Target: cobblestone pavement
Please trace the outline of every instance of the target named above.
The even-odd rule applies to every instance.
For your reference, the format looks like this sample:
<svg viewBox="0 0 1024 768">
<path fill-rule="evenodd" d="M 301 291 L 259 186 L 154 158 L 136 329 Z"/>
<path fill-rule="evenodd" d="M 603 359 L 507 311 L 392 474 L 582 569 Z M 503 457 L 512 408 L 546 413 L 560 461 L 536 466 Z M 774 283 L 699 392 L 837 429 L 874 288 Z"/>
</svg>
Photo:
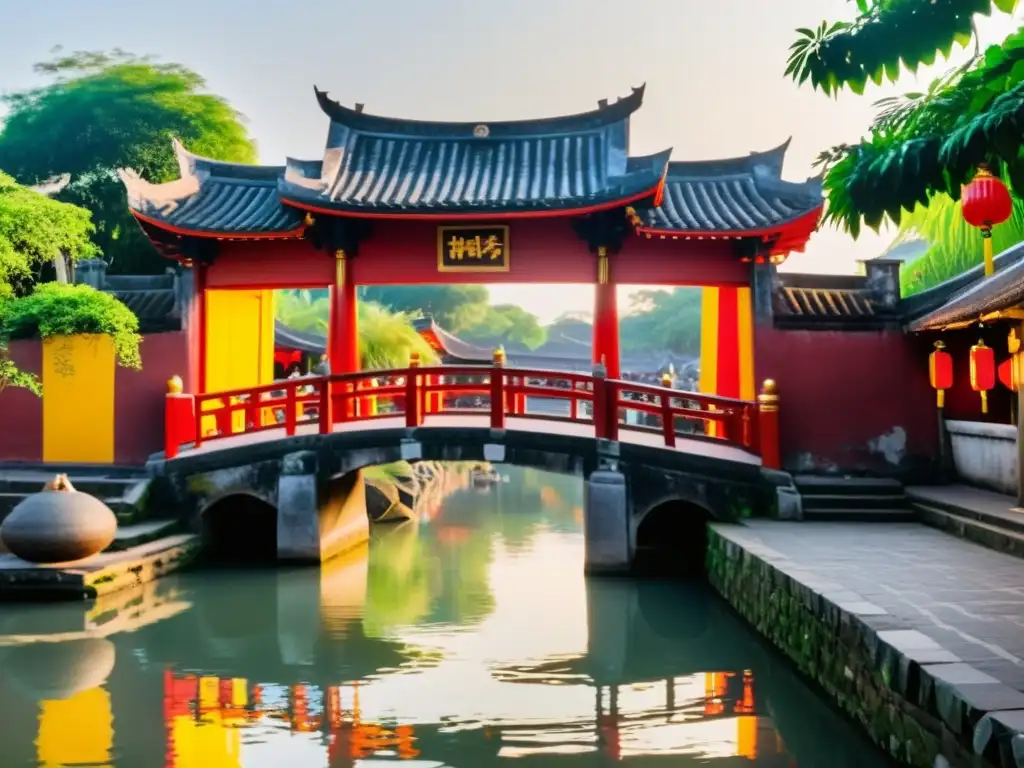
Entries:
<svg viewBox="0 0 1024 768">
<path fill-rule="evenodd" d="M 820 579 L 851 591 L 917 629 L 966 662 L 1015 689 L 1024 691 L 1024 561 L 987 549 L 920 524 L 752 521 L 743 530 L 742 538 L 761 542 Z"/>
</svg>

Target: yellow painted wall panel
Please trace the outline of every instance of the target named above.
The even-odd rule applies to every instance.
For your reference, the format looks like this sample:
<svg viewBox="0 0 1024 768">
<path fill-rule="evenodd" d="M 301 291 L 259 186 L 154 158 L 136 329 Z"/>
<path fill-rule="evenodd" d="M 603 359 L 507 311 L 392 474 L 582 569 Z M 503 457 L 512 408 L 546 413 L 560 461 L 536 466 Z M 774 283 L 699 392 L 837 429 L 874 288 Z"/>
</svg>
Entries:
<svg viewBox="0 0 1024 768">
<path fill-rule="evenodd" d="M 206 392 L 216 392 L 248 388 L 271 382 L 273 377 L 274 317 L 274 291 L 212 290 L 206 293 L 206 318 L 207 328 L 206 351 Z M 232 431 L 243 431 L 246 415 L 240 411 L 233 414 Z M 214 418 L 203 419 L 204 434 L 215 430 Z"/>
<path fill-rule="evenodd" d="M 43 405 L 43 458 L 44 462 L 109 463 L 114 462 L 115 358 L 113 342 L 109 336 L 98 334 L 73 335 L 43 339 L 42 369 Z"/>
</svg>

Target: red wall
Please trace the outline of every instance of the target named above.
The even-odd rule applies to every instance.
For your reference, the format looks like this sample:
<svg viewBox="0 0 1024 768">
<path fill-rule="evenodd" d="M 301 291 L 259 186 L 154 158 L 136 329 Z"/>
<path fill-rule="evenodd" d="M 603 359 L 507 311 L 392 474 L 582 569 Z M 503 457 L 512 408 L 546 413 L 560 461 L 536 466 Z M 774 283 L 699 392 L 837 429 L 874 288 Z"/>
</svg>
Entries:
<svg viewBox="0 0 1024 768">
<path fill-rule="evenodd" d="M 115 462 L 119 464 L 143 464 L 151 453 L 163 450 L 164 397 L 167 391 L 167 380 L 176 375 L 186 380 L 189 359 L 188 352 L 188 334 L 183 331 L 145 335 L 141 348 L 143 364 L 139 371 L 117 367 L 115 375 Z"/>
<path fill-rule="evenodd" d="M 39 462 L 42 457 L 42 400 L 26 390 L 8 387 L 0 393 L 0 461 Z M 38 341 L 16 341 L 11 343 L 9 351 L 14 362 L 21 370 L 39 375 L 42 367 L 42 347 Z"/>
<path fill-rule="evenodd" d="M 439 272 L 437 261 L 437 225 L 429 222 L 374 221 L 372 235 L 360 245 L 359 255 L 351 266 L 355 282 L 364 285 L 460 283 L 478 284 L 493 283 L 593 283 L 596 278 L 596 260 L 583 241 L 577 237 L 568 219 L 512 221 L 510 225 L 510 271 L 505 273 L 461 273 Z M 629 235 L 620 252 L 611 258 L 612 279 L 621 285 L 750 285 L 750 268 L 735 255 L 733 242 L 722 240 L 673 240 Z M 208 275 L 208 288 L 253 288 L 260 287 L 303 288 L 322 287 L 334 282 L 334 259 L 305 240 L 275 241 L 225 241 Z"/>
<path fill-rule="evenodd" d="M 151 453 L 163 450 L 164 398 L 167 380 L 175 375 L 186 376 L 188 363 L 187 333 L 181 332 L 145 335 L 141 346 L 142 371 L 117 368 L 115 374 L 115 463 L 122 465 L 142 465 Z M 9 388 L 0 393 L 0 461 L 42 462 L 42 401 L 27 391 Z M 38 374 L 41 369 L 42 347 L 40 341 L 18 341 L 11 345 L 12 358 L 21 369 Z M 87 407 L 87 400 L 83 397 L 83 407 Z"/>
<path fill-rule="evenodd" d="M 927 359 L 929 344 L 923 339 L 908 337 L 900 331 L 821 331 L 787 330 L 758 326 L 755 331 L 757 377 L 776 379 L 780 398 L 781 447 L 785 469 L 794 472 L 865 472 L 924 478 L 933 470 L 938 451 L 935 396 L 929 385 Z"/>
</svg>

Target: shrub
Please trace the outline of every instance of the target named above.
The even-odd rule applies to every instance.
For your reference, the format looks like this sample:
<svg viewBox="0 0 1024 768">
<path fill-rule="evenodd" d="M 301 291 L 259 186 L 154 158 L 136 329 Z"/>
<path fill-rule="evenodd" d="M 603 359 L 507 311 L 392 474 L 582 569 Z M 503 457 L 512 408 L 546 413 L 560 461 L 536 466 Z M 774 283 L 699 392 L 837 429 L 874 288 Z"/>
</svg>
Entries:
<svg viewBox="0 0 1024 768">
<path fill-rule="evenodd" d="M 33 293 L 21 298 L 10 299 L 0 302 L 0 343 L 7 340 L 31 338 L 43 338 L 81 334 L 104 334 L 112 338 L 118 364 L 125 368 L 141 369 L 141 358 L 139 348 L 141 337 L 138 332 L 138 320 L 131 310 L 111 294 L 98 291 L 88 285 L 71 285 L 56 283 L 46 283 L 36 287 Z"/>
</svg>

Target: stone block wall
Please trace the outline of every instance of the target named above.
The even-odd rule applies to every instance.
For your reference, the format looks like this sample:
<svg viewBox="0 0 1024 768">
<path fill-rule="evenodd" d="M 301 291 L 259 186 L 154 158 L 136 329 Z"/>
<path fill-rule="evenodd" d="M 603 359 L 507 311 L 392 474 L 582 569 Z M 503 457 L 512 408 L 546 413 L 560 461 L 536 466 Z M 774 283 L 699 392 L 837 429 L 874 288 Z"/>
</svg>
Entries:
<svg viewBox="0 0 1024 768">
<path fill-rule="evenodd" d="M 727 527 L 710 526 L 706 563 L 709 582 L 735 610 L 785 655 L 884 751 L 903 764 L 920 768 L 939 766 L 1020 766 L 1015 751 L 1024 759 L 1021 738 L 1005 715 L 1023 715 L 1016 707 L 1016 693 L 958 660 L 921 633 L 891 625 L 893 618 L 852 592 L 831 592 L 831 586 L 815 582 L 817 577 L 772 564 L 777 554 L 757 543 L 737 543 Z"/>
</svg>

